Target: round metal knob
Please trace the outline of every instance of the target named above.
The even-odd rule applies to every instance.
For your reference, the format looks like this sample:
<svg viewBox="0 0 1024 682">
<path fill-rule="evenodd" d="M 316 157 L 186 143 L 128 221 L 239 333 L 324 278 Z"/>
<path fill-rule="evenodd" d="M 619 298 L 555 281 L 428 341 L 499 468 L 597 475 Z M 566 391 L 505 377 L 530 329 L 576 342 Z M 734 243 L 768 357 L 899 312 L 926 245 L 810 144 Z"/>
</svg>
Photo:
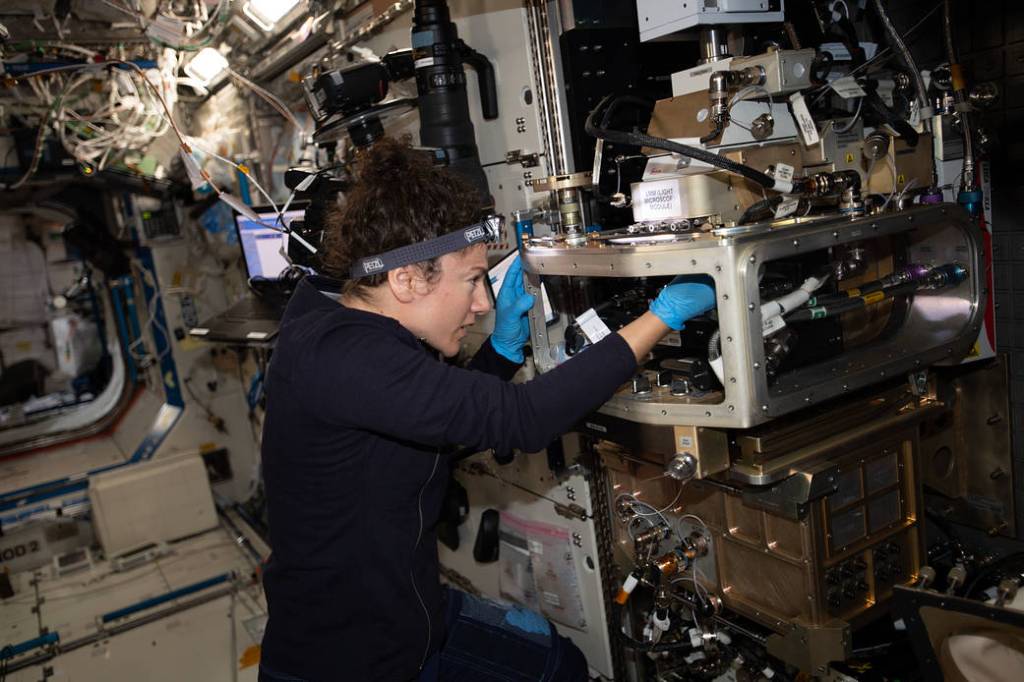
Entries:
<svg viewBox="0 0 1024 682">
<path fill-rule="evenodd" d="M 679 453 L 669 462 L 666 468 L 666 474 L 670 477 L 682 481 L 686 481 L 694 477 L 697 471 L 697 460 L 691 453 Z"/>
</svg>

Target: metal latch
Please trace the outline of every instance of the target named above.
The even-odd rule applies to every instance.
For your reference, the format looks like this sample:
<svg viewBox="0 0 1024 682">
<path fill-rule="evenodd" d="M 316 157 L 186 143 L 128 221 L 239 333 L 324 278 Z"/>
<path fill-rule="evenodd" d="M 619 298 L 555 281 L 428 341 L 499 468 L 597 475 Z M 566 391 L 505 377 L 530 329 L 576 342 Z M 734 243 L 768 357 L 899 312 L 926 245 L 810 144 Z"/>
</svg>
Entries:
<svg viewBox="0 0 1024 682">
<path fill-rule="evenodd" d="M 588 517 L 587 511 L 580 505 L 573 503 L 567 505 L 557 502 L 553 502 L 556 513 L 568 519 L 576 519 L 582 521 L 586 521 Z"/>
<path fill-rule="evenodd" d="M 518 148 L 507 152 L 505 158 L 505 162 L 510 165 L 518 163 L 524 168 L 531 168 L 539 165 L 539 154 L 524 152 Z"/>
</svg>

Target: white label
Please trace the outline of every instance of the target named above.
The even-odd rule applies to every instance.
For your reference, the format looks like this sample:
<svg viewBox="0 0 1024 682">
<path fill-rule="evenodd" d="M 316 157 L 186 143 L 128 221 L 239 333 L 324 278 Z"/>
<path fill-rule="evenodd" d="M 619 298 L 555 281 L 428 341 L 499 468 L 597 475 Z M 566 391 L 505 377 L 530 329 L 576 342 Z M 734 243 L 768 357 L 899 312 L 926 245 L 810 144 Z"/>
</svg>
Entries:
<svg viewBox="0 0 1024 682">
<path fill-rule="evenodd" d="M 681 449 L 688 449 L 693 447 L 694 442 L 692 436 L 680 436 L 679 441 Z"/>
<path fill-rule="evenodd" d="M 846 76 L 837 79 L 831 83 L 832 89 L 841 97 L 845 99 L 850 99 L 863 97 L 867 94 L 857 82 L 855 78 L 851 76 Z"/>
<path fill-rule="evenodd" d="M 581 330 L 590 342 L 595 344 L 610 334 L 611 332 L 607 326 L 596 313 L 592 307 L 579 316 L 576 321 Z"/>
<path fill-rule="evenodd" d="M 252 332 L 247 333 L 246 338 L 253 340 L 260 340 L 264 339 L 268 336 L 267 332 L 252 331 Z"/>
<path fill-rule="evenodd" d="M 528 540 L 528 546 L 531 554 L 538 555 L 543 555 L 544 551 L 544 546 L 542 542 L 535 540 Z"/>
<path fill-rule="evenodd" d="M 561 605 L 561 600 L 559 595 L 555 593 L 545 591 L 543 594 L 543 598 L 545 602 L 553 606 L 558 607 Z"/>
<path fill-rule="evenodd" d="M 763 320 L 762 323 L 762 331 L 764 338 L 779 331 L 786 326 L 783 318 L 777 315 Z"/>
<path fill-rule="evenodd" d="M 204 336 L 208 334 L 210 330 L 207 328 L 194 328 L 190 330 L 190 334 L 194 336 Z"/>
<path fill-rule="evenodd" d="M 775 165 L 774 176 L 776 181 L 791 182 L 793 181 L 795 171 L 794 167 L 784 163 L 779 163 Z"/>
<path fill-rule="evenodd" d="M 799 197 L 792 197 L 783 200 L 776 209 L 775 214 L 775 219 L 780 219 L 789 216 L 796 212 L 799 202 Z"/>
<path fill-rule="evenodd" d="M 435 60 L 432 56 L 419 59 L 415 60 L 414 65 L 415 69 L 432 66 L 435 64 Z"/>
<path fill-rule="evenodd" d="M 589 422 L 585 422 L 585 426 L 595 431 L 602 433 L 607 433 L 607 428 L 602 425 L 597 424 Z"/>
<path fill-rule="evenodd" d="M 633 215 L 635 221 L 655 220 L 672 218 L 682 216 L 684 203 L 680 192 L 680 181 L 675 179 L 638 183 L 633 186 Z"/>
<path fill-rule="evenodd" d="M 822 52 L 826 51 L 832 54 L 835 61 L 851 61 L 852 57 L 848 49 L 841 43 L 822 43 L 819 48 Z M 876 43 L 868 42 L 861 42 L 860 47 L 864 50 L 866 59 L 872 59 L 877 52 L 878 46 Z"/>
<path fill-rule="evenodd" d="M 793 114 L 797 121 L 805 147 L 816 144 L 820 139 L 816 125 L 810 114 L 808 107 L 801 93 L 798 92 L 793 94 L 790 98 Z"/>
<path fill-rule="evenodd" d="M 909 121 L 910 125 L 914 127 L 918 126 L 921 121 L 921 115 L 920 102 L 916 99 L 911 103 Z"/>
</svg>

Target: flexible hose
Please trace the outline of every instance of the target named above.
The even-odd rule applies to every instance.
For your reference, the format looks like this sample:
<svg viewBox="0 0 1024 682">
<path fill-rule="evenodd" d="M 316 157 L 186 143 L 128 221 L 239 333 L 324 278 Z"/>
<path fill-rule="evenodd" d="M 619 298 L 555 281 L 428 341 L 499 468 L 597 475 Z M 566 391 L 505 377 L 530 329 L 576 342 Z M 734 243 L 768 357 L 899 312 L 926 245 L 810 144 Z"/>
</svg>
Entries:
<svg viewBox="0 0 1024 682">
<path fill-rule="evenodd" d="M 944 35 L 946 52 L 950 65 L 957 64 L 956 52 L 953 38 L 952 19 L 952 0 L 945 0 L 944 5 Z"/>
<path fill-rule="evenodd" d="M 909 49 L 904 41 L 897 31 L 883 5 L 881 0 L 873 0 L 876 10 L 896 51 L 899 52 L 905 64 L 911 72 L 921 105 L 921 119 L 932 117 L 932 112 L 923 78 Z"/>
<path fill-rule="evenodd" d="M 675 153 L 688 158 L 695 159 L 716 167 L 745 177 L 768 189 L 774 189 L 775 180 L 763 172 L 702 149 L 651 136 L 645 133 L 613 130 L 596 125 L 597 114 L 605 107 L 613 104 L 614 94 L 605 97 L 589 115 L 585 124 L 585 131 L 594 137 L 618 144 L 656 148 Z"/>
<path fill-rule="evenodd" d="M 954 40 L 952 10 L 952 0 L 945 0 L 943 10 L 944 22 L 944 41 L 953 81 L 955 99 L 958 105 L 965 105 L 967 97 L 963 87 L 961 67 L 958 63 Z M 970 116 L 966 107 L 960 107 L 961 130 L 964 143 L 964 158 L 961 189 L 972 190 L 975 185 L 975 166 L 973 148 L 973 136 Z"/>
</svg>

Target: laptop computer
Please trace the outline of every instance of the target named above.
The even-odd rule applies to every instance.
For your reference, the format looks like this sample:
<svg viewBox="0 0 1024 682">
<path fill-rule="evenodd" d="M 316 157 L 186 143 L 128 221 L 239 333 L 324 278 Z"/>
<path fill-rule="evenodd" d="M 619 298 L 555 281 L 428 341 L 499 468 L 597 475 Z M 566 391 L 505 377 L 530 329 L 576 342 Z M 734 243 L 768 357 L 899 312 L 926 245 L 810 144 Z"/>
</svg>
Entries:
<svg viewBox="0 0 1024 682">
<path fill-rule="evenodd" d="M 267 342 L 275 338 L 291 290 L 282 278 L 290 266 L 286 257 L 289 234 L 273 228 L 277 223 L 277 215 L 272 208 L 253 208 L 260 221 L 256 221 L 234 211 L 235 230 L 242 253 L 247 279 L 253 292 L 223 312 L 189 330 L 190 336 L 206 340 L 233 343 Z M 294 205 L 282 215 L 282 223 L 288 227 L 293 220 L 304 218 L 305 205 Z"/>
</svg>

